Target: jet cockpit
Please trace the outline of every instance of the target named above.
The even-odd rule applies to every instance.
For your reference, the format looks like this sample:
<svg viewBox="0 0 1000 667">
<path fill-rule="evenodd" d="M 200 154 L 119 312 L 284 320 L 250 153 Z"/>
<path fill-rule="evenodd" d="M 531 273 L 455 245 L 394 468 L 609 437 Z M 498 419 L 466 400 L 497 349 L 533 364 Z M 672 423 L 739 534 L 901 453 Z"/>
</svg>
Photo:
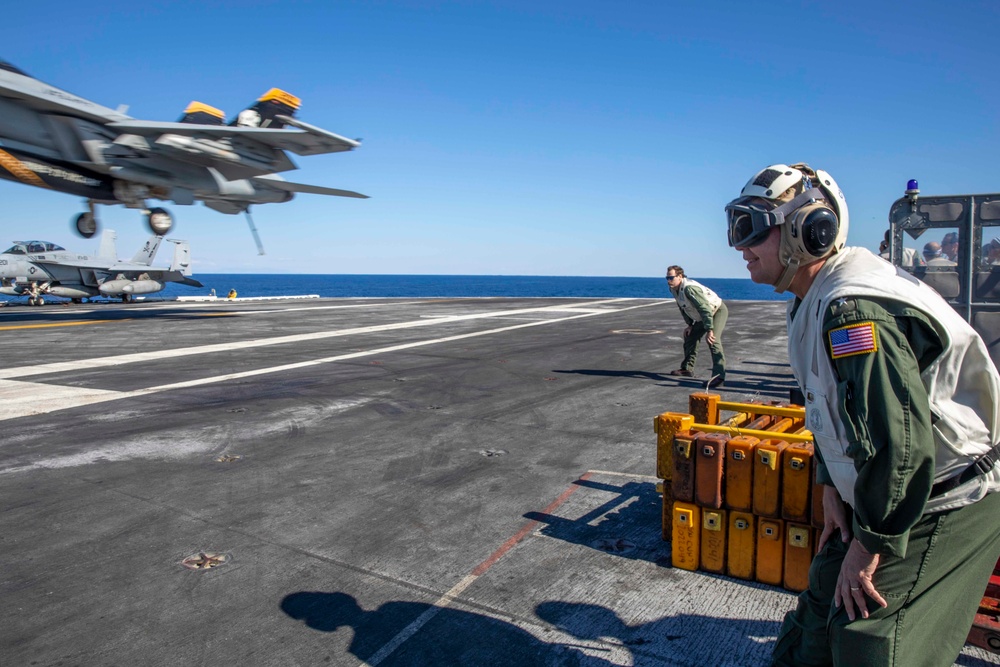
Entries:
<svg viewBox="0 0 1000 667">
<path fill-rule="evenodd" d="M 29 241 L 16 241 L 14 246 L 4 251 L 3 254 L 26 255 L 46 252 L 65 251 L 65 248 L 51 242 L 35 240 Z"/>
</svg>

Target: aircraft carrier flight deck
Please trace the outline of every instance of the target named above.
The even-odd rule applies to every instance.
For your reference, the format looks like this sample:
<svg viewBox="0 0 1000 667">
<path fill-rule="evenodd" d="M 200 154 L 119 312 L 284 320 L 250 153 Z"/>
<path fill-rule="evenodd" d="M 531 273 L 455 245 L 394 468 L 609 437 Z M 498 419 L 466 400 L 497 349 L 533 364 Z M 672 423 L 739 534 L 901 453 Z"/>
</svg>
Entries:
<svg viewBox="0 0 1000 667">
<path fill-rule="evenodd" d="M 683 322 L 671 299 L 332 299 L 60 305 L 0 308 L 0 430 L 0 665 L 684 665 L 766 665 L 783 614 L 794 606 L 794 594 L 782 588 L 671 567 L 670 545 L 661 539 L 661 497 L 657 490 L 655 416 L 666 411 L 686 412 L 689 394 L 703 389 L 711 359 L 703 346 L 695 379 L 668 376 L 681 363 Z M 783 302 L 734 302 L 724 337 L 729 375 L 718 391 L 726 400 L 787 400 L 794 382 L 787 364 Z M 997 664 L 999 656 L 967 646 L 957 665 Z"/>
</svg>

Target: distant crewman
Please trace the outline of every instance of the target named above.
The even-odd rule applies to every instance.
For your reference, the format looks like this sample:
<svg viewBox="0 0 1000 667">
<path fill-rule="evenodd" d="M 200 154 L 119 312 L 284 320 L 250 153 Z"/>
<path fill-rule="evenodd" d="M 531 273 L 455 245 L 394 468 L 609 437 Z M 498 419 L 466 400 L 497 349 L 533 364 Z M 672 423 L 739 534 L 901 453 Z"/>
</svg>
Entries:
<svg viewBox="0 0 1000 667">
<path fill-rule="evenodd" d="M 1000 238 L 994 238 L 983 246 L 982 257 L 983 264 L 990 266 L 995 266 L 1000 265 Z"/>
<path fill-rule="evenodd" d="M 926 266 L 925 260 L 919 255 L 915 249 L 904 247 L 900 266 L 912 273 Z M 891 230 L 885 230 L 884 239 L 880 244 L 879 248 L 880 256 L 888 261 L 890 256 L 889 251 Z"/>
<path fill-rule="evenodd" d="M 237 296 L 237 292 L 235 289 L 231 289 L 228 294 L 227 297 L 229 299 L 235 299 Z"/>
<path fill-rule="evenodd" d="M 927 267 L 938 266 L 954 266 L 957 264 L 950 260 L 944 253 L 942 249 L 942 244 L 934 241 L 931 241 L 924 245 L 923 254 Z"/>
<path fill-rule="evenodd" d="M 950 232 L 944 236 L 941 242 L 942 251 L 947 258 L 949 260 L 957 265 L 957 260 L 959 245 L 959 237 L 957 232 Z"/>
<path fill-rule="evenodd" d="M 849 217 L 845 196 L 830 174 L 804 164 L 776 165 L 763 169 L 748 180 L 739 197 L 726 206 L 730 246 L 741 252 L 752 281 L 795 294 L 787 313 L 789 363 L 805 400 L 806 426 L 815 440 L 825 522 L 809 572 L 809 585 L 783 623 L 773 650 L 773 665 L 952 666 L 971 628 L 984 587 L 1000 553 L 1000 416 L 1000 378 L 981 337 L 937 292 L 859 247 L 846 247 Z"/>
<path fill-rule="evenodd" d="M 672 265 L 667 269 L 666 276 L 669 288 L 674 297 L 687 326 L 683 334 L 684 359 L 680 369 L 671 371 L 669 375 L 691 377 L 696 362 L 698 344 L 703 336 L 707 339 L 712 358 L 712 376 L 708 384 L 709 389 L 723 385 L 726 374 L 724 353 L 721 338 L 728 316 L 728 308 L 714 291 L 685 276 L 684 271 L 680 266 Z"/>
</svg>

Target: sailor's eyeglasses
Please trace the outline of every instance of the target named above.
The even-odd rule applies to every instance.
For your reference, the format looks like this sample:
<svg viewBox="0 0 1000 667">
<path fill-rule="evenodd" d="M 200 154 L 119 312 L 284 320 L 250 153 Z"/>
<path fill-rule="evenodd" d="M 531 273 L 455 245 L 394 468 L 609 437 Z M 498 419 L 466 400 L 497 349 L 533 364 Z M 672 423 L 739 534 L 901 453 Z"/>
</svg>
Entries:
<svg viewBox="0 0 1000 667">
<path fill-rule="evenodd" d="M 672 281 L 675 279 L 681 277 L 677 275 L 666 275 L 666 280 L 668 281 Z"/>
</svg>

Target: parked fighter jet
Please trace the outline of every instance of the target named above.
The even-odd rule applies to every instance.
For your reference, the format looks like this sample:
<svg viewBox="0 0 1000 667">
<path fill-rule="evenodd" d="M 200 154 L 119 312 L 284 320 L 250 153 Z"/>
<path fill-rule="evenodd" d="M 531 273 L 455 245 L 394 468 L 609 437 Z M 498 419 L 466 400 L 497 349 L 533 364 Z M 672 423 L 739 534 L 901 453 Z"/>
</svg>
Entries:
<svg viewBox="0 0 1000 667">
<path fill-rule="evenodd" d="M 97 232 L 95 204 L 119 204 L 146 211 L 147 223 L 154 234 L 167 235 L 174 222 L 166 209 L 148 207 L 148 199 L 169 200 L 181 206 L 200 201 L 214 210 L 229 214 L 245 213 L 261 255 L 263 248 L 249 212 L 251 205 L 290 201 L 297 192 L 361 198 L 367 197 L 357 192 L 290 182 L 276 174 L 297 168 L 287 154 L 312 155 L 352 150 L 361 144 L 295 119 L 301 100 L 279 89 L 271 89 L 227 125 L 223 111 L 192 101 L 178 123 L 139 120 L 50 86 L 0 59 L 0 178 L 85 197 L 90 210 L 75 217 L 76 230 L 87 239 Z"/>
<path fill-rule="evenodd" d="M 28 296 L 30 305 L 44 305 L 46 295 L 69 298 L 77 304 L 85 298 L 101 295 L 121 298 L 124 303 L 131 302 L 134 295 L 155 293 L 163 290 L 168 282 L 175 282 L 195 287 L 203 287 L 200 282 L 191 278 L 190 245 L 185 241 L 167 240 L 176 244 L 170 268 L 152 268 L 152 261 L 164 237 L 153 235 L 128 263 L 117 260 L 116 233 L 109 229 L 103 232 L 98 254 L 91 256 L 70 252 L 55 244 L 44 241 L 20 241 L 0 255 L 0 294 L 15 296 Z"/>
</svg>

